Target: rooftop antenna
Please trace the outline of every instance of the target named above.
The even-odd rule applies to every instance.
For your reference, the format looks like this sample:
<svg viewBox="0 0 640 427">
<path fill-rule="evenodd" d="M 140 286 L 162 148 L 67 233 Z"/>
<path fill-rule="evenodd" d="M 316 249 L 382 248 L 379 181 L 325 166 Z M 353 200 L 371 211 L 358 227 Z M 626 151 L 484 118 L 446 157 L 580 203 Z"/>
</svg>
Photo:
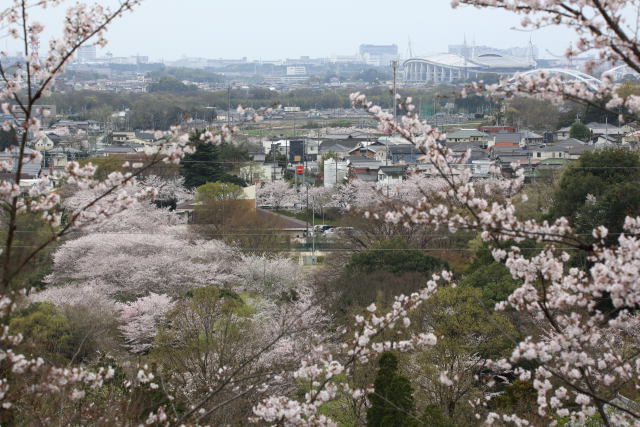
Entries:
<svg viewBox="0 0 640 427">
<path fill-rule="evenodd" d="M 529 48 L 530 60 L 533 67 L 535 63 L 534 46 L 532 42 L 532 33 L 530 33 Z"/>
<path fill-rule="evenodd" d="M 468 56 L 468 49 L 466 37 L 466 32 L 463 37 L 463 47 L 462 51 L 463 55 L 462 56 L 466 59 Z"/>
</svg>

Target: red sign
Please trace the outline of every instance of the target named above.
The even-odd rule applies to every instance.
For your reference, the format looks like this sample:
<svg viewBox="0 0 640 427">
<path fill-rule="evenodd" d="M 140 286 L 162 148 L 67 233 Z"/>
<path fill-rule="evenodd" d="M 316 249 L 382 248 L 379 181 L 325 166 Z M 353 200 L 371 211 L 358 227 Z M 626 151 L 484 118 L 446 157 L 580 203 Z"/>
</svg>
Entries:
<svg viewBox="0 0 640 427">
<path fill-rule="evenodd" d="M 304 174 L 304 165 L 296 165 L 295 169 L 297 174 Z"/>
</svg>

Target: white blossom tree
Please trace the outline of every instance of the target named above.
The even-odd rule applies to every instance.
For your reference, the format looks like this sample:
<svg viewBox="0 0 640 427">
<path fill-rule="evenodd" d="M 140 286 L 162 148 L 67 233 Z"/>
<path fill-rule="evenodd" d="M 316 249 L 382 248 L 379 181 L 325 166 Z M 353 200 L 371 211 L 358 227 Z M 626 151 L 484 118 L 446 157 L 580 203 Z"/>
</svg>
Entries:
<svg viewBox="0 0 640 427">
<path fill-rule="evenodd" d="M 275 208 L 273 209 L 289 208 L 293 207 L 298 200 L 298 196 L 296 190 L 289 185 L 286 181 L 279 180 L 263 184 L 260 188 L 257 188 L 257 202 L 259 206 L 267 206 Z"/>
<path fill-rule="evenodd" d="M 143 352 L 151 348 L 159 326 L 164 319 L 165 314 L 173 307 L 174 303 L 167 295 L 161 294 L 149 293 L 149 295 L 140 298 L 130 303 L 119 304 L 121 324 L 120 329 L 125 338 L 127 345 L 132 352 L 137 353 Z"/>
</svg>

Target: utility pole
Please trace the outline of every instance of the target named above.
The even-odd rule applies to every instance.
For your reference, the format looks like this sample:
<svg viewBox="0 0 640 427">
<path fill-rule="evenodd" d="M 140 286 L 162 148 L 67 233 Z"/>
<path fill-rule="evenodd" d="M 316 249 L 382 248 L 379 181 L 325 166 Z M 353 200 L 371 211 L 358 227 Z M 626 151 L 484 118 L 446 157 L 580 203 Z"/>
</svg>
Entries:
<svg viewBox="0 0 640 427">
<path fill-rule="evenodd" d="M 228 91 L 228 100 L 227 119 L 227 124 L 229 128 L 230 126 L 230 118 L 231 100 L 231 86 L 229 83 L 227 93 Z"/>
<path fill-rule="evenodd" d="M 397 96 L 396 80 L 398 64 L 398 60 L 392 60 L 391 62 L 391 66 L 393 69 L 393 101 L 392 103 L 393 107 L 393 111 L 394 123 L 397 123 L 397 115 L 396 94 Z"/>
</svg>

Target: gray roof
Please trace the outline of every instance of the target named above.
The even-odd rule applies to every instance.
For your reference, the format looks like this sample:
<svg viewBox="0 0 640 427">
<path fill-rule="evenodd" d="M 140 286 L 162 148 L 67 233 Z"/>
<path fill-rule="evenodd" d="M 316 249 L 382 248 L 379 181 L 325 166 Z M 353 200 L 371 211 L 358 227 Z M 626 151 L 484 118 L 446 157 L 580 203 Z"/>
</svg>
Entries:
<svg viewBox="0 0 640 427">
<path fill-rule="evenodd" d="M 414 145 L 410 144 L 404 144 L 400 145 L 389 145 L 388 149 L 390 153 L 395 154 L 410 154 L 415 153 L 419 154 L 420 150 L 415 147 Z"/>
<path fill-rule="evenodd" d="M 99 150 L 99 152 L 108 153 L 134 153 L 135 151 L 132 147 L 126 146 L 108 146 Z"/>
<path fill-rule="evenodd" d="M 473 143 L 459 142 L 461 143 L 447 143 L 445 146 L 450 149 L 454 152 L 464 152 L 470 149 L 475 150 L 473 149 L 478 149 L 482 150 L 482 148 L 479 144 Z"/>
<path fill-rule="evenodd" d="M 400 176 L 404 175 L 406 168 L 407 167 L 399 166 L 380 166 L 379 171 L 379 172 L 383 172 L 385 175 L 390 176 Z"/>
<path fill-rule="evenodd" d="M 346 140 L 342 141 L 324 141 L 320 143 L 319 150 L 322 151 L 349 151 L 358 146 L 360 142 L 356 141 L 351 141 Z"/>
<path fill-rule="evenodd" d="M 462 139 L 474 137 L 485 137 L 489 136 L 485 133 L 474 129 L 461 129 L 457 131 L 447 134 L 447 140 L 452 139 Z"/>
<path fill-rule="evenodd" d="M 346 156 L 346 160 L 355 167 L 362 168 L 372 168 L 376 169 L 384 164 L 383 163 L 374 159 L 362 156 Z"/>
<path fill-rule="evenodd" d="M 522 132 L 525 139 L 540 139 L 544 138 L 543 135 L 538 134 L 527 130 Z"/>
<path fill-rule="evenodd" d="M 151 132 L 144 132 L 136 131 L 135 134 L 136 137 L 140 139 L 145 140 L 153 141 L 157 138 L 155 138 L 155 134 Z"/>
<path fill-rule="evenodd" d="M 82 150 L 70 147 L 63 147 L 59 146 L 55 148 L 47 151 L 47 154 L 56 154 L 60 153 L 71 154 L 77 154 L 82 153 Z"/>
<path fill-rule="evenodd" d="M 25 147 L 23 159 L 22 174 L 29 177 L 37 177 L 41 170 L 42 166 L 41 161 L 30 160 L 30 154 L 36 152 L 33 150 Z M 5 161 L 9 160 L 12 161 L 12 167 L 8 174 L 14 174 L 17 170 L 19 153 L 15 151 L 10 152 L 4 151 L 0 153 L 0 161 Z"/>
</svg>

